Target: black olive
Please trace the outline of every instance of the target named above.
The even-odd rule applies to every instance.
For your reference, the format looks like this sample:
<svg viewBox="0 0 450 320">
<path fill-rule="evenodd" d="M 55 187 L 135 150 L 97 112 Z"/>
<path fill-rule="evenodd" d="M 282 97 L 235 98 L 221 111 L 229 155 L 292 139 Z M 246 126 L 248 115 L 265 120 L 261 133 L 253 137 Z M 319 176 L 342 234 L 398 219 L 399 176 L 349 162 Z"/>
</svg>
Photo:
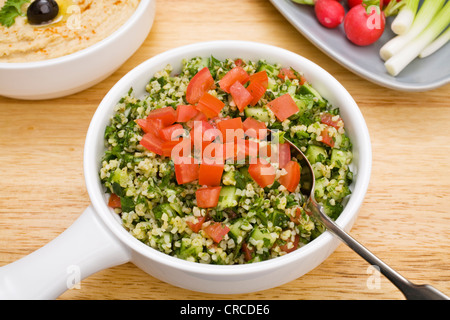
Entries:
<svg viewBox="0 0 450 320">
<path fill-rule="evenodd" d="M 59 11 L 59 7 L 56 1 L 52 0 L 37 0 L 32 2 L 30 6 L 28 7 L 27 12 L 27 17 L 30 24 L 39 25 L 48 22 L 52 20 L 57 16 Z"/>
</svg>

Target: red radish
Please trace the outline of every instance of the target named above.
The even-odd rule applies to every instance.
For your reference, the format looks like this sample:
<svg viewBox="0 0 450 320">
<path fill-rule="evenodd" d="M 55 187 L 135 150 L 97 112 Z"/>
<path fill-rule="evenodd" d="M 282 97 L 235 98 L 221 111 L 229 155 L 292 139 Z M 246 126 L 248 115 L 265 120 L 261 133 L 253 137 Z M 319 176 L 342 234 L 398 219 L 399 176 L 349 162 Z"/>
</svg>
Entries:
<svg viewBox="0 0 450 320">
<path fill-rule="evenodd" d="M 348 7 L 351 9 L 353 7 L 357 5 L 362 4 L 364 0 L 347 0 Z M 390 2 L 390 0 L 380 0 L 380 8 L 382 8 Z M 397 2 L 399 1 L 401 0 L 397 0 Z"/>
<path fill-rule="evenodd" d="M 362 4 L 363 0 L 347 0 L 347 5 L 348 3 L 349 8 L 351 8 L 357 5 Z"/>
<path fill-rule="evenodd" d="M 345 14 L 345 10 L 342 5 L 338 2 L 333 0 L 318 0 L 315 4 L 315 13 L 317 18 L 322 25 L 328 28 L 334 28 L 341 24 L 344 19 Z"/>
<path fill-rule="evenodd" d="M 380 10 L 376 10 L 376 8 L 369 7 L 370 13 L 368 14 L 365 7 L 362 5 L 358 5 L 349 10 L 344 20 L 344 28 L 347 38 L 353 43 L 360 46 L 370 45 L 379 39 L 383 33 L 385 28 L 385 18 L 384 13 Z"/>
</svg>

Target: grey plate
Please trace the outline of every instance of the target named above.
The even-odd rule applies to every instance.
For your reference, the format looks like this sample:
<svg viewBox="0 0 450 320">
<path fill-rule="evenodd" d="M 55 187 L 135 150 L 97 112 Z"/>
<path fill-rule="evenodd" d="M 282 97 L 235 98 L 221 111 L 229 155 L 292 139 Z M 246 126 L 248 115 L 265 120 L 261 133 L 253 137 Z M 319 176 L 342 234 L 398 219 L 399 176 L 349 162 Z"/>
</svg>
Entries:
<svg viewBox="0 0 450 320">
<path fill-rule="evenodd" d="M 417 58 L 406 67 L 398 76 L 394 77 L 388 74 L 379 55 L 379 49 L 389 40 L 395 36 L 390 27 L 391 17 L 387 22 L 385 31 L 380 39 L 372 45 L 361 47 L 354 45 L 346 39 L 342 23 L 338 28 L 328 29 L 320 25 L 315 16 L 313 7 L 294 3 L 290 0 L 270 0 L 273 4 L 296 29 L 326 54 L 351 71 L 364 78 L 379 85 L 396 90 L 407 91 L 426 91 L 442 86 L 450 82 L 450 44 L 446 45 L 429 57 L 421 59 Z"/>
</svg>

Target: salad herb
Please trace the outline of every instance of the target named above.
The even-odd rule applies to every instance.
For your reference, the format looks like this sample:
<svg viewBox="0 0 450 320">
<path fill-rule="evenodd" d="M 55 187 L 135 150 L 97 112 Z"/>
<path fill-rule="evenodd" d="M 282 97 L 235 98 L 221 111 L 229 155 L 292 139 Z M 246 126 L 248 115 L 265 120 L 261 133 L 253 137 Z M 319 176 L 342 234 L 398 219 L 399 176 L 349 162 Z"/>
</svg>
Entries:
<svg viewBox="0 0 450 320">
<path fill-rule="evenodd" d="M 30 0 L 7 0 L 4 5 L 0 10 L 0 23 L 4 26 L 8 27 L 12 26 L 15 22 L 16 17 L 21 16 L 25 15 L 24 14 L 21 9 L 24 4 L 30 2 Z"/>
</svg>

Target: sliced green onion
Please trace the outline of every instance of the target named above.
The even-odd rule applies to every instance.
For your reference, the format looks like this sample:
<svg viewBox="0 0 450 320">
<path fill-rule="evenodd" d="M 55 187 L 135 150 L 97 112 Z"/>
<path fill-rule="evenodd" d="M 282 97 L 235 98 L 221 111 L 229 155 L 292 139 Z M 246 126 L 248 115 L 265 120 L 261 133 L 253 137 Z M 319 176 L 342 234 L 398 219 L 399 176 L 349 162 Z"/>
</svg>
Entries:
<svg viewBox="0 0 450 320">
<path fill-rule="evenodd" d="M 424 49 L 419 55 L 420 58 L 424 58 L 432 54 L 436 51 L 438 50 L 446 44 L 450 39 L 450 28 L 447 28 L 447 30 L 443 32 L 440 36 Z"/>
<path fill-rule="evenodd" d="M 442 7 L 445 1 L 446 0 L 425 0 L 418 12 L 409 31 L 404 34 L 397 36 L 386 43 L 380 50 L 380 55 L 383 60 L 387 60 L 397 53 L 420 34 L 430 23 L 432 21 L 436 14 Z"/>
<path fill-rule="evenodd" d="M 408 31 L 412 24 L 416 15 L 418 7 L 419 0 L 406 0 L 406 5 L 401 8 L 398 14 L 391 24 L 391 28 L 394 33 L 401 35 Z"/>
<path fill-rule="evenodd" d="M 310 5 L 314 5 L 316 0 L 291 0 L 296 3 Z"/>
<path fill-rule="evenodd" d="M 439 36 L 443 30 L 445 30 L 450 22 L 450 2 L 449 0 L 433 19 L 429 26 L 407 45 L 385 62 L 385 66 L 387 70 L 391 75 L 396 76 L 430 44 Z"/>
</svg>

